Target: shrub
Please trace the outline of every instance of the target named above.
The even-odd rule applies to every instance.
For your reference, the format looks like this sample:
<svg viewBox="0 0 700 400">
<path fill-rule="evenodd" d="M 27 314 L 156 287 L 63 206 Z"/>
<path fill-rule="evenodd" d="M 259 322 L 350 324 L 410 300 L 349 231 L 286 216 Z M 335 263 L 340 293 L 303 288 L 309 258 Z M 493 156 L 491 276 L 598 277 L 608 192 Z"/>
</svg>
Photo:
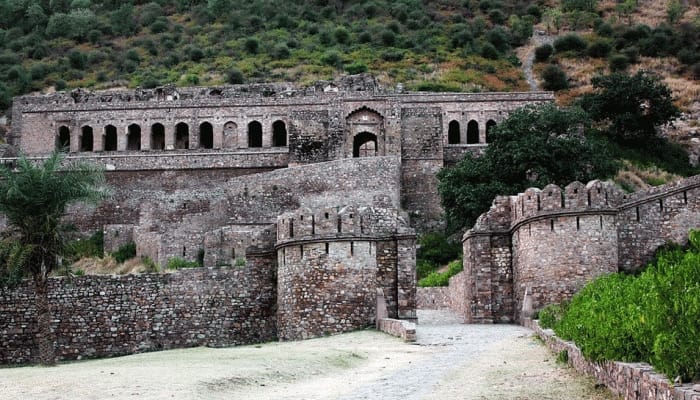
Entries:
<svg viewBox="0 0 700 400">
<path fill-rule="evenodd" d="M 659 371 L 671 378 L 679 376 L 684 380 L 700 379 L 700 321 L 697 317 L 700 313 L 700 231 L 690 231 L 689 236 L 689 247 L 686 251 L 675 246 L 662 248 L 657 254 L 654 263 L 650 265 L 637 277 L 617 273 L 599 278 L 584 287 L 572 300 L 568 309 L 559 323 L 555 325 L 555 332 L 564 339 L 576 342 L 585 356 L 594 360 L 648 361 Z"/>
<path fill-rule="evenodd" d="M 347 29 L 341 26 L 341 27 L 336 28 L 333 33 L 334 36 L 337 43 L 344 44 L 348 43 L 348 42 L 350 38 L 350 34 Z"/>
<path fill-rule="evenodd" d="M 455 260 L 448 265 L 448 269 L 442 273 L 434 271 L 424 278 L 418 281 L 418 286 L 423 287 L 428 287 L 449 286 L 449 279 L 463 270 L 462 260 Z"/>
<path fill-rule="evenodd" d="M 286 44 L 276 44 L 272 50 L 271 55 L 274 59 L 281 60 L 286 59 L 290 57 L 291 53 L 290 49 L 288 48 Z"/>
<path fill-rule="evenodd" d="M 393 46 L 396 42 L 396 36 L 394 32 L 388 29 L 386 29 L 381 32 L 380 37 L 382 44 L 386 45 L 387 46 Z"/>
<path fill-rule="evenodd" d="M 599 39 L 594 41 L 588 45 L 588 47 L 586 50 L 588 56 L 596 58 L 600 58 L 607 57 L 612 49 L 611 43 L 606 40 Z"/>
<path fill-rule="evenodd" d="M 104 239 L 103 232 L 99 230 L 86 239 L 79 239 L 70 241 L 67 245 L 64 256 L 69 263 L 74 262 L 82 258 L 93 257 L 103 257 L 103 247 Z"/>
<path fill-rule="evenodd" d="M 244 47 L 248 53 L 253 54 L 257 54 L 257 53 L 259 49 L 259 42 L 256 38 L 252 37 L 251 38 L 247 38 L 244 43 Z"/>
<path fill-rule="evenodd" d="M 580 52 L 586 49 L 587 46 L 585 40 L 576 34 L 568 34 L 557 38 L 554 42 L 554 48 L 558 54 L 567 51 Z"/>
<path fill-rule="evenodd" d="M 118 263 L 122 263 L 129 259 L 136 257 L 136 246 L 134 242 L 130 242 L 118 247 L 117 251 L 110 253 L 115 259 Z"/>
<path fill-rule="evenodd" d="M 481 56 L 487 59 L 493 60 L 497 60 L 499 57 L 499 53 L 497 49 L 491 43 L 487 42 L 481 46 L 480 53 Z"/>
<path fill-rule="evenodd" d="M 194 261 L 189 261 L 179 257 L 174 257 L 167 260 L 166 269 L 176 270 L 180 269 L 193 268 L 197 268 L 202 266 L 198 262 Z"/>
<path fill-rule="evenodd" d="M 555 65 L 549 65 L 542 71 L 543 87 L 546 90 L 550 90 L 555 91 L 564 89 L 568 88 L 568 79 L 564 71 L 559 67 Z"/>
<path fill-rule="evenodd" d="M 145 272 L 149 273 L 153 273 L 160 272 L 160 268 L 150 257 L 146 256 L 142 256 L 141 258 L 141 262 L 143 263 L 146 268 L 145 267 Z"/>
<path fill-rule="evenodd" d="M 457 258 L 460 258 L 462 253 L 462 245 L 458 242 L 450 241 L 444 233 L 434 232 L 430 232 L 419 236 L 417 255 L 418 260 L 424 260 L 436 265 L 441 265 Z"/>
<path fill-rule="evenodd" d="M 74 68 L 82 70 L 86 66 L 87 62 L 87 58 L 84 53 L 77 49 L 72 49 L 67 54 L 70 65 Z"/>
<path fill-rule="evenodd" d="M 367 72 L 368 68 L 366 64 L 365 64 L 361 62 L 357 61 L 344 67 L 347 73 L 352 75 Z"/>
<path fill-rule="evenodd" d="M 243 73 L 238 69 L 236 68 L 232 68 L 228 70 L 227 75 L 227 82 L 230 84 L 242 84 L 246 81 L 245 80 Z"/>
<path fill-rule="evenodd" d="M 547 60 L 552 55 L 554 51 L 553 47 L 549 44 L 543 44 L 535 49 L 535 60 L 538 62 L 543 62 Z"/>
<path fill-rule="evenodd" d="M 541 327 L 545 329 L 551 329 L 555 327 L 563 317 L 566 311 L 567 303 L 561 304 L 551 304 L 545 307 L 538 312 L 537 318 Z"/>
<path fill-rule="evenodd" d="M 323 54 L 320 59 L 322 63 L 338 68 L 342 66 L 342 59 L 340 55 L 337 51 L 330 50 Z"/>
<path fill-rule="evenodd" d="M 609 67 L 612 72 L 617 72 L 626 70 L 630 63 L 629 58 L 622 54 L 615 54 L 609 58 Z"/>
</svg>

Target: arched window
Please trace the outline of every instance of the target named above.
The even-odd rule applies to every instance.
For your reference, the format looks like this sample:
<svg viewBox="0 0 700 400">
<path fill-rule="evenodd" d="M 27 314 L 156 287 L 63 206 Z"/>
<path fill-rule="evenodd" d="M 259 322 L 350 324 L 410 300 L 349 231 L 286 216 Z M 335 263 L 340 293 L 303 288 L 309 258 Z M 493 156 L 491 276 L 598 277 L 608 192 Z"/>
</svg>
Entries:
<svg viewBox="0 0 700 400">
<path fill-rule="evenodd" d="M 189 127 L 185 122 L 181 122 L 176 125 L 175 134 L 175 149 L 189 149 Z"/>
<path fill-rule="evenodd" d="M 493 120 L 488 120 L 486 124 L 486 141 L 488 144 L 489 133 L 490 135 L 491 130 L 496 127 L 497 123 Z"/>
<path fill-rule="evenodd" d="M 204 122 L 200 124 L 199 135 L 199 147 L 206 149 L 213 149 L 213 129 L 212 125 L 208 122 Z"/>
<path fill-rule="evenodd" d="M 272 139 L 273 147 L 282 147 L 287 146 L 287 131 L 286 126 L 284 122 L 280 120 L 274 122 L 272 126 L 273 130 L 273 135 Z"/>
<path fill-rule="evenodd" d="M 117 151 L 117 130 L 115 126 L 111 125 L 107 125 L 104 129 L 104 151 Z"/>
<path fill-rule="evenodd" d="M 460 142 L 460 126 L 458 121 L 454 120 L 449 123 L 448 134 L 448 144 L 459 144 Z"/>
<path fill-rule="evenodd" d="M 93 128 L 89 126 L 83 126 L 82 131 L 80 143 L 80 152 L 89 152 L 93 151 Z"/>
<path fill-rule="evenodd" d="M 163 125 L 159 123 L 156 123 L 151 126 L 150 147 L 151 150 L 165 150 L 165 130 Z"/>
<path fill-rule="evenodd" d="M 377 155 L 377 138 L 374 134 L 367 132 L 362 132 L 355 136 L 353 143 L 353 157 L 371 157 Z"/>
<path fill-rule="evenodd" d="M 127 150 L 141 150 L 141 129 L 139 125 L 135 124 L 128 125 L 127 144 Z"/>
<path fill-rule="evenodd" d="M 257 121 L 253 121 L 248 124 L 248 147 L 253 148 L 262 147 L 262 125 Z"/>
<path fill-rule="evenodd" d="M 479 142 L 479 131 L 478 122 L 474 120 L 470 120 L 467 126 L 467 144 L 478 144 Z"/>
<path fill-rule="evenodd" d="M 234 122 L 230 121 L 224 124 L 223 133 L 223 148 L 236 148 L 237 144 L 237 126 Z"/>
<path fill-rule="evenodd" d="M 70 129 L 65 126 L 60 126 L 58 130 L 58 135 L 56 139 L 56 148 L 61 151 L 68 152 L 70 149 Z"/>
</svg>

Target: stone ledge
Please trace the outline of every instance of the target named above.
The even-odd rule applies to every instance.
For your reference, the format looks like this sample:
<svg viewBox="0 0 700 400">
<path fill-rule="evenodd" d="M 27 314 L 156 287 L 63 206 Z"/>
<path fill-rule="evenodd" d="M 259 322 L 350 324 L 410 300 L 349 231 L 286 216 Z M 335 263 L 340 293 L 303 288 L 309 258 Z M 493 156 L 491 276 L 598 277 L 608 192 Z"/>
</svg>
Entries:
<svg viewBox="0 0 700 400">
<path fill-rule="evenodd" d="M 621 396 L 626 400 L 700 400 L 700 392 L 693 390 L 693 384 L 673 385 L 665 375 L 655 372 L 651 365 L 644 363 L 627 363 L 615 361 L 593 362 L 585 359 L 579 348 L 572 342 L 564 341 L 556 336 L 552 330 L 541 328 L 537 320 L 523 319 L 522 325 L 533 330 L 542 339 L 552 352 L 557 353 L 568 351 L 568 363 L 580 373 L 593 377 L 596 381 L 605 385 L 613 392 Z"/>
<path fill-rule="evenodd" d="M 381 331 L 394 336 L 402 338 L 406 342 L 416 342 L 416 327 L 415 323 L 403 320 L 388 318 L 382 318 L 377 321 L 377 328 Z"/>
</svg>

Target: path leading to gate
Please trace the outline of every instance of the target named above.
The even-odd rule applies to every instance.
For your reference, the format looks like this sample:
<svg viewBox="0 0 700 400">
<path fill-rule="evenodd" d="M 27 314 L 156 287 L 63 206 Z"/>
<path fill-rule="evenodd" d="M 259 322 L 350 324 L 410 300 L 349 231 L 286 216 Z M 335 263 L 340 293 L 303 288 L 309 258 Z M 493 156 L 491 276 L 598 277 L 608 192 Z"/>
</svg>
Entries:
<svg viewBox="0 0 700 400">
<path fill-rule="evenodd" d="M 28 367 L 0 369 L 0 398 L 17 399 L 296 399 L 329 399 L 346 400 L 369 399 L 403 400 L 424 399 L 611 399 L 607 393 L 595 389 L 592 382 L 577 375 L 574 371 L 555 362 L 555 357 L 524 328 L 512 325 L 464 325 L 448 312 L 419 311 L 418 340 L 415 344 L 407 344 L 396 338 L 370 330 L 298 342 L 272 343 L 221 349 L 200 348 L 148 353 L 116 358 L 66 363 L 52 368 Z"/>
</svg>

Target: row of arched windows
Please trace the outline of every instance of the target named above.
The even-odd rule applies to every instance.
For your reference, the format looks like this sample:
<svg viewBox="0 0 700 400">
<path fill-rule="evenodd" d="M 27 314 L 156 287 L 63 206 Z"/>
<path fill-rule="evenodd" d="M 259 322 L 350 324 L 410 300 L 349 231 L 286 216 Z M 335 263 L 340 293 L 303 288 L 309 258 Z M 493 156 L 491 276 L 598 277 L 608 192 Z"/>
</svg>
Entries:
<svg viewBox="0 0 700 400">
<path fill-rule="evenodd" d="M 460 124 L 457 120 L 451 120 L 448 126 L 448 144 L 462 144 L 462 138 Z M 479 123 L 475 120 L 471 120 L 467 123 L 466 144 L 480 144 L 479 135 Z M 496 126 L 496 122 L 493 120 L 488 120 L 485 128 L 486 138 L 485 142 L 488 142 L 488 136 L 492 128 Z"/>
<path fill-rule="evenodd" d="M 149 139 L 145 144 L 142 140 L 142 129 L 140 125 L 135 123 L 129 125 L 126 130 L 126 140 L 123 146 L 124 150 L 166 150 L 166 130 L 164 125 L 160 123 L 155 123 L 150 126 Z M 95 132 L 92 126 L 85 125 L 80 128 L 80 132 L 76 139 L 80 141 L 76 149 L 81 152 L 123 150 L 119 147 L 118 132 L 116 127 L 110 124 L 103 127 L 101 147 L 95 139 Z M 190 128 L 187 123 L 181 122 L 174 126 L 174 149 L 188 149 L 193 148 L 210 149 L 214 148 L 214 126 L 208 122 L 204 122 L 199 125 L 198 144 L 193 147 L 190 141 Z M 247 125 L 247 148 L 258 148 L 263 147 L 263 125 L 257 121 L 252 121 Z M 273 147 L 287 147 L 287 131 L 286 124 L 279 119 L 272 124 L 272 137 L 271 143 Z M 228 122 L 223 125 L 222 136 L 222 148 L 246 147 L 243 143 L 238 144 L 235 137 L 237 128 L 235 122 Z M 58 149 L 67 150 L 71 149 L 71 131 L 68 126 L 62 125 L 58 129 L 55 145 Z"/>
</svg>

